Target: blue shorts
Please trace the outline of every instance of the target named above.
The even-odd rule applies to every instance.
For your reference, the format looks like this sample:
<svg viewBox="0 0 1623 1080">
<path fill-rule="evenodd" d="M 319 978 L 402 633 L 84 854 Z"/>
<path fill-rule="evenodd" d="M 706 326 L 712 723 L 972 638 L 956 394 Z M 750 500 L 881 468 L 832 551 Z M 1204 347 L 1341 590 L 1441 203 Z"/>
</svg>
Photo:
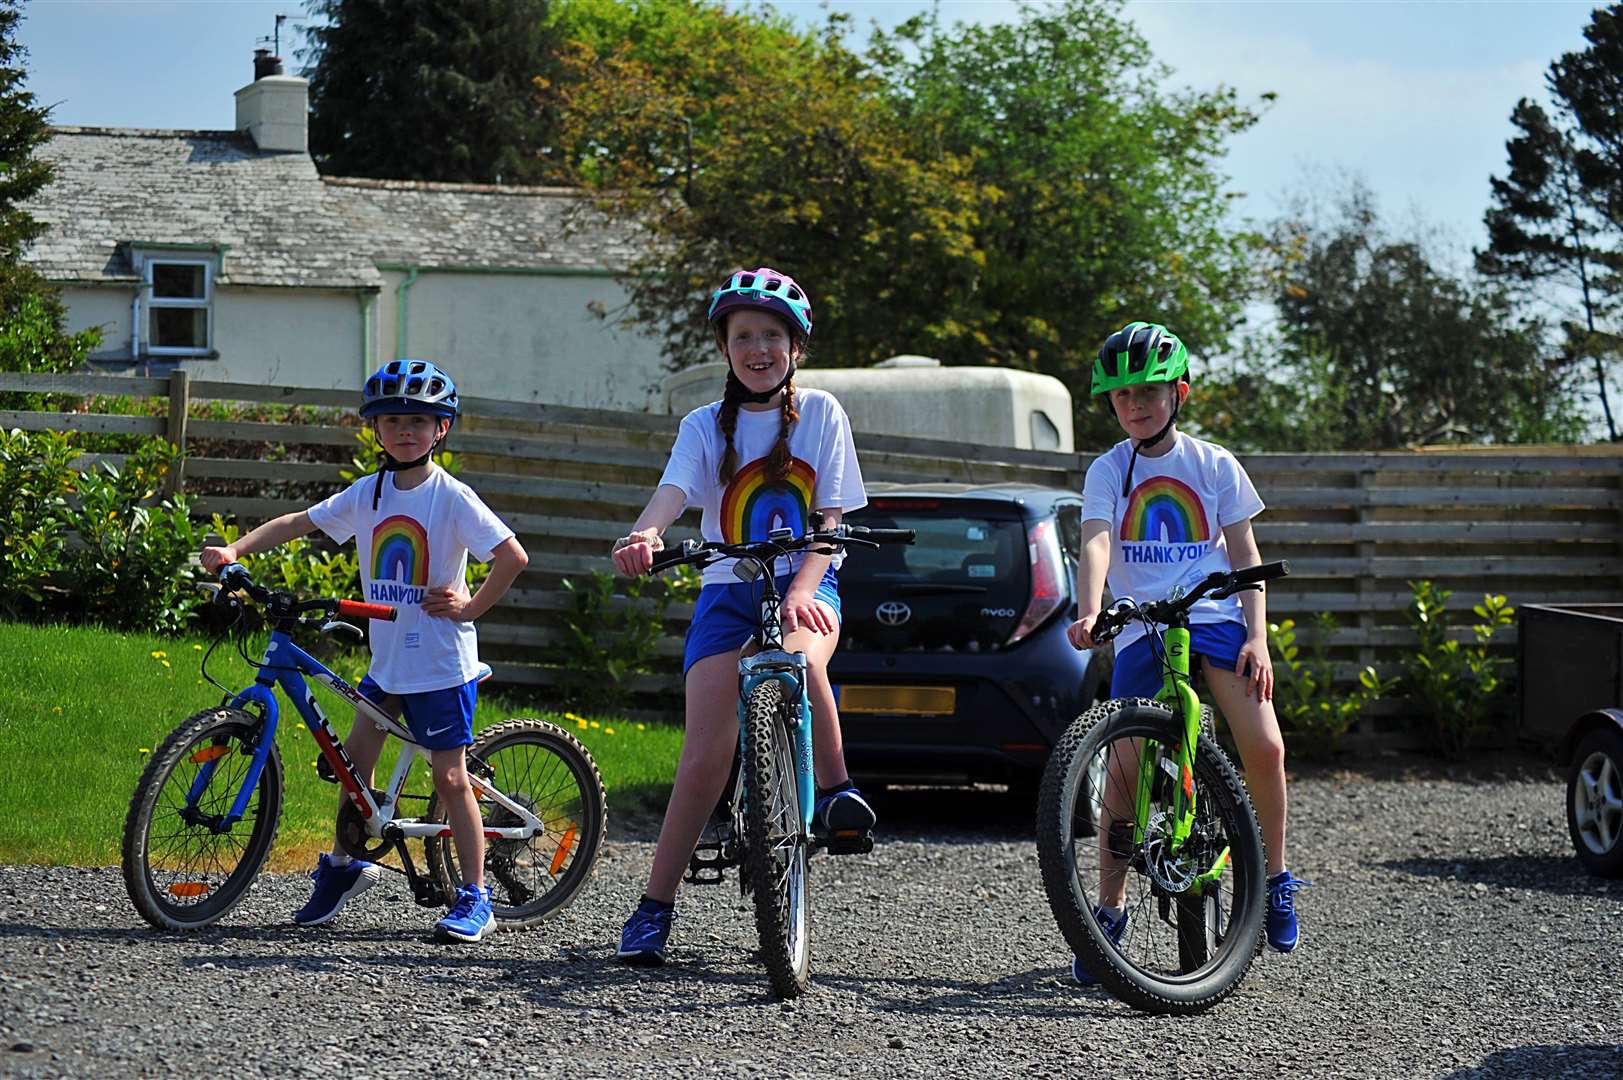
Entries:
<svg viewBox="0 0 1623 1080">
<path fill-rule="evenodd" d="M 1116 654 L 1110 692 L 1112 698 L 1153 698 L 1161 689 L 1164 682 L 1164 673 L 1146 635 Z M 1201 669 L 1195 657 L 1205 657 L 1222 670 L 1233 671 L 1238 663 L 1239 652 L 1246 639 L 1248 628 L 1244 622 L 1230 620 L 1220 622 L 1195 624 L 1190 627 L 1191 674 L 1196 674 Z"/>
<path fill-rule="evenodd" d="M 384 691 L 368 675 L 363 677 L 356 688 L 360 694 L 381 708 L 387 709 L 390 699 L 399 699 L 402 715 L 416 742 L 428 750 L 446 750 L 472 745 L 472 728 L 479 678 L 471 680 L 463 686 L 423 692 L 392 695 Z"/>
<path fill-rule="evenodd" d="M 704 585 L 702 589 L 686 637 L 683 664 L 684 677 L 694 663 L 706 657 L 739 649 L 753 637 L 759 625 L 760 582 Z M 837 623 L 841 619 L 841 606 L 836 573 L 831 566 L 825 573 L 815 592 L 815 598 L 832 609 Z M 785 574 L 775 578 L 780 596 L 793 580 L 793 575 Z"/>
</svg>

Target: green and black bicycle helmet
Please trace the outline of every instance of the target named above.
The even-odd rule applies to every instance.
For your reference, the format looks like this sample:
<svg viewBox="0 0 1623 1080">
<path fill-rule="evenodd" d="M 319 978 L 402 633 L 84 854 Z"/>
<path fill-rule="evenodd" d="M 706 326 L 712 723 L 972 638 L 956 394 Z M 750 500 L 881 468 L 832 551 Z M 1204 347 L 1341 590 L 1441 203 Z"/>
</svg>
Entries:
<svg viewBox="0 0 1623 1080">
<path fill-rule="evenodd" d="M 1122 387 L 1189 380 L 1189 365 L 1187 349 L 1179 338 L 1162 325 L 1144 322 L 1132 322 L 1107 338 L 1100 350 L 1093 369 L 1091 394 L 1100 395 Z M 1159 443 L 1170 431 L 1178 416 L 1179 400 L 1175 393 L 1170 418 L 1157 434 L 1135 444 L 1123 482 L 1122 497 L 1127 497 L 1130 490 L 1133 467 L 1140 452 Z"/>
<path fill-rule="evenodd" d="M 1179 338 L 1162 325 L 1143 322 L 1133 322 L 1109 336 L 1101 348 L 1093 368 L 1091 394 L 1098 395 L 1120 387 L 1161 382 L 1175 382 L 1189 377 L 1188 352 Z"/>
</svg>

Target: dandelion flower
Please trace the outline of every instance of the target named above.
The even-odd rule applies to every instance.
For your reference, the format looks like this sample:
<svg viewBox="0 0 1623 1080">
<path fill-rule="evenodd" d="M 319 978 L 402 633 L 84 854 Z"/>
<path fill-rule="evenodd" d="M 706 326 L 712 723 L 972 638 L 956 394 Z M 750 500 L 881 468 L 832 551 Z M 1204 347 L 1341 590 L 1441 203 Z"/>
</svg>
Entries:
<svg viewBox="0 0 1623 1080">
<path fill-rule="evenodd" d="M 162 665 L 166 668 L 171 668 L 172 666 L 169 660 L 165 659 L 161 661 Z"/>
<path fill-rule="evenodd" d="M 194 644 L 193 647 L 194 651 L 202 651 L 203 647 L 199 644 Z"/>
<path fill-rule="evenodd" d="M 583 719 L 576 719 L 577 728 L 583 730 L 588 728 L 588 722 Z"/>
<path fill-rule="evenodd" d="M 163 659 L 167 654 L 161 650 L 154 650 L 149 654 L 152 659 Z"/>
<path fill-rule="evenodd" d="M 647 727 L 645 723 L 636 723 L 636 731 L 646 731 Z"/>
<path fill-rule="evenodd" d="M 612 735 L 615 733 L 615 729 L 611 726 L 603 729 L 606 735 Z"/>
<path fill-rule="evenodd" d="M 147 755 L 151 752 L 150 748 L 144 747 L 139 747 L 138 750 L 138 754 L 143 755 Z"/>
<path fill-rule="evenodd" d="M 63 711 L 61 706 L 55 706 L 52 710 L 53 714 L 61 715 Z"/>
<path fill-rule="evenodd" d="M 601 727 L 600 722 L 594 720 L 590 722 L 590 727 L 595 729 Z"/>
</svg>

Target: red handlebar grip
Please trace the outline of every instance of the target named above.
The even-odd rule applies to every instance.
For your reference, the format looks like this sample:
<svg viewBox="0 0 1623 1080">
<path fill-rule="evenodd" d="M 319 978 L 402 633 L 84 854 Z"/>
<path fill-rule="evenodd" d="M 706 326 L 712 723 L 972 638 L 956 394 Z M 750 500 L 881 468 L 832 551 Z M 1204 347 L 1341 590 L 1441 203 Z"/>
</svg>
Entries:
<svg viewBox="0 0 1623 1080">
<path fill-rule="evenodd" d="M 394 606 L 350 600 L 339 600 L 336 613 L 346 616 L 393 621 L 397 618 L 397 610 Z"/>
</svg>

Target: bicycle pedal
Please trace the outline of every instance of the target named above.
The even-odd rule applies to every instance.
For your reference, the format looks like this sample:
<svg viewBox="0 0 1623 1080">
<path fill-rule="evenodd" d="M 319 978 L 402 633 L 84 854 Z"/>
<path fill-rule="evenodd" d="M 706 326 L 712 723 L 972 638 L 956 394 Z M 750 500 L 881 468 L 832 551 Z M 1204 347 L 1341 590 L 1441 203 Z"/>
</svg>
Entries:
<svg viewBox="0 0 1623 1080">
<path fill-rule="evenodd" d="M 865 854 L 871 852 L 874 845 L 872 832 L 867 830 L 837 830 L 821 841 L 822 848 L 831 855 Z"/>
<path fill-rule="evenodd" d="M 431 883 L 426 881 L 414 881 L 412 886 L 415 903 L 419 906 L 433 908 L 442 908 L 447 906 L 447 899 L 441 891 Z"/>
<path fill-rule="evenodd" d="M 684 878 L 686 882 L 699 885 L 719 884 L 723 882 L 725 869 L 736 864 L 736 859 L 729 859 L 722 843 L 702 843 L 697 845 L 694 853 L 690 858 L 689 866 Z"/>
<path fill-rule="evenodd" d="M 319 778 L 324 781 L 330 783 L 337 783 L 337 776 L 332 763 L 324 756 L 320 756 L 316 762 L 316 768 Z"/>
</svg>

